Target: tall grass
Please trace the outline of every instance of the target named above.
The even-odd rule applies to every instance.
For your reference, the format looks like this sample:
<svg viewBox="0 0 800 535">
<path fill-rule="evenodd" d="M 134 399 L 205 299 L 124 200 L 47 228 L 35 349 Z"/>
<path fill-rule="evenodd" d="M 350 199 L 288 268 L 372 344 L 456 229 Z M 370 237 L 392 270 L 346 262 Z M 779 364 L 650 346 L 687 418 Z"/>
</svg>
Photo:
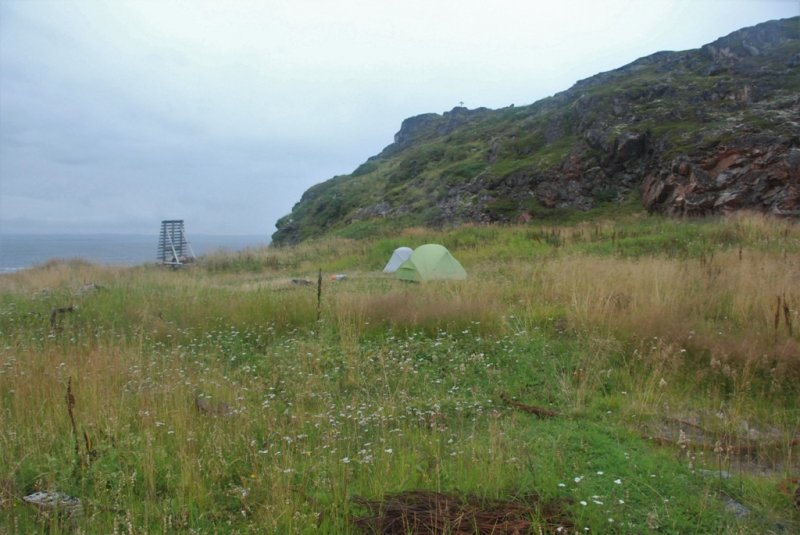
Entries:
<svg viewBox="0 0 800 535">
<path fill-rule="evenodd" d="M 653 218 L 583 222 L 568 226 L 468 227 L 443 231 L 413 228 L 392 239 L 319 241 L 292 248 L 255 250 L 206 258 L 183 272 L 144 267 L 125 269 L 56 262 L 0 278 L 0 525 L 8 533 L 80 531 L 87 533 L 190 532 L 353 533 L 354 494 L 377 499 L 387 493 L 418 489 L 473 493 L 491 499 L 535 493 L 562 506 L 579 530 L 633 532 L 757 532 L 767 521 L 795 527 L 799 519 L 773 483 L 798 473 L 794 441 L 798 427 L 800 230 L 786 223 L 751 216 L 717 221 L 677 223 Z M 470 278 L 463 282 L 408 284 L 377 273 L 396 245 L 444 242 L 466 267 Z M 671 440 L 669 422 L 691 421 L 729 449 L 769 444 L 742 458 L 728 455 L 725 467 L 738 473 L 732 482 L 704 478 L 696 468 L 718 469 L 724 455 L 688 455 L 676 441 L 662 449 L 647 440 L 648 435 Z M 85 501 L 83 517 L 41 516 L 18 499 L 36 490 L 64 491 Z M 316 286 L 292 284 L 293 277 L 315 280 L 317 269 L 348 273 L 344 281 L 323 280 L 321 319 L 317 320 Z M 543 422 L 504 403 L 504 398 L 549 409 L 560 416 Z M 722 494 L 735 497 L 758 512 L 743 520 L 726 513 Z M 75 397 L 76 437 L 64 401 L 68 383 Z M 52 310 L 73 306 L 52 320 Z M 198 395 L 211 409 L 197 410 Z"/>
</svg>

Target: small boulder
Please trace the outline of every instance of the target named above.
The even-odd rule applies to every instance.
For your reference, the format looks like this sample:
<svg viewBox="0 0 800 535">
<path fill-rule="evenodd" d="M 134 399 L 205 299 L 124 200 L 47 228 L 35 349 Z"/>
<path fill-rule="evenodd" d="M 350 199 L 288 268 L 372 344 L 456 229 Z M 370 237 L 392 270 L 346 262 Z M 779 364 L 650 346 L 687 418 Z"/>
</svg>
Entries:
<svg viewBox="0 0 800 535">
<path fill-rule="evenodd" d="M 726 511 L 734 515 L 738 518 L 743 518 L 749 515 L 750 513 L 749 509 L 737 501 L 732 498 L 728 496 L 724 496 L 725 508 Z"/>
<path fill-rule="evenodd" d="M 638 157 L 645 153 L 647 145 L 647 138 L 646 134 L 637 132 L 630 132 L 620 135 L 616 140 L 614 156 L 615 160 L 620 163 L 625 162 Z"/>
<path fill-rule="evenodd" d="M 71 517 L 80 515 L 83 511 L 83 506 L 80 499 L 57 491 L 52 492 L 40 491 L 23 497 L 23 501 L 36 507 L 40 512 L 45 513 L 49 512 L 64 513 Z"/>
</svg>

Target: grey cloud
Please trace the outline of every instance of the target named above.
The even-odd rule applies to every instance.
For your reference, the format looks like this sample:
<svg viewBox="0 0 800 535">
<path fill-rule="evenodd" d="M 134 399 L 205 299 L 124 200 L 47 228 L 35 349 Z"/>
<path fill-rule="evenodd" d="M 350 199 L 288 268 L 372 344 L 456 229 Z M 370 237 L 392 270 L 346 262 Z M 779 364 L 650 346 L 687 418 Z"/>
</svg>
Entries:
<svg viewBox="0 0 800 535">
<path fill-rule="evenodd" d="M 463 101 L 470 107 L 526 104 L 565 88 L 576 80 L 666 47 L 698 46 L 748 23 L 797 14 L 786 2 L 744 1 L 720 15 L 714 2 L 648 2 L 644 8 L 625 2 L 611 2 L 613 9 L 630 17 L 631 34 L 613 16 L 604 19 L 608 27 L 565 13 L 562 5 L 498 0 L 489 13 L 482 2 L 465 0 L 451 4 L 413 0 L 401 4 L 340 2 L 308 4 L 305 0 L 282 4 L 201 2 L 190 12 L 176 3 L 1 0 L 0 4 L 0 232 L 31 228 L 81 231 L 150 232 L 160 218 L 184 218 L 196 233 L 271 233 L 276 220 L 287 213 L 305 189 L 332 176 L 347 173 L 387 145 L 405 117 L 431 111 L 445 111 Z M 568 10 L 596 13 L 597 3 L 566 1 Z M 673 32 L 652 30 L 669 26 Z"/>
</svg>

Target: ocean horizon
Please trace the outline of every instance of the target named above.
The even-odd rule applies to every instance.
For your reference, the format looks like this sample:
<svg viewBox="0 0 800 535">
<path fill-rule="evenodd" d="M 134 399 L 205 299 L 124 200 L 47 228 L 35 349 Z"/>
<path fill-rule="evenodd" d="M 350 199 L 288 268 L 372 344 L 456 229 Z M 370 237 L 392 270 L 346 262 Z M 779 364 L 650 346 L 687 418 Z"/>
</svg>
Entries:
<svg viewBox="0 0 800 535">
<path fill-rule="evenodd" d="M 54 259 L 72 260 L 78 259 L 93 263 L 107 265 L 132 266 L 157 262 L 158 234 L 18 234 L 0 234 L 0 273 L 8 273 L 40 265 Z M 189 235 L 189 243 L 197 257 L 220 251 L 233 252 L 249 248 L 268 246 L 270 242 L 266 235 L 204 235 Z"/>
</svg>

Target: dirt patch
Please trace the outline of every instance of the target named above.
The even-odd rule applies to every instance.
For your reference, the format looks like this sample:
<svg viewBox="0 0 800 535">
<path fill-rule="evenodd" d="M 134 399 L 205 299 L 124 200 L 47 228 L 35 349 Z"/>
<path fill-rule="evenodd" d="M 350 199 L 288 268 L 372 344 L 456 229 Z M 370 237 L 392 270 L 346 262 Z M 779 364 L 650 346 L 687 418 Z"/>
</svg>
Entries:
<svg viewBox="0 0 800 535">
<path fill-rule="evenodd" d="M 542 502 L 536 494 L 528 494 L 518 499 L 506 501 L 481 499 L 473 496 L 465 496 L 429 491 L 408 491 L 389 495 L 379 500 L 370 500 L 359 497 L 352 499 L 355 503 L 368 511 L 366 515 L 356 517 L 353 522 L 363 533 L 373 535 L 428 535 L 448 533 L 454 535 L 480 534 L 507 535 L 519 535 L 539 533 L 566 533 L 572 530 L 573 524 L 566 515 L 564 501 Z"/>
</svg>

